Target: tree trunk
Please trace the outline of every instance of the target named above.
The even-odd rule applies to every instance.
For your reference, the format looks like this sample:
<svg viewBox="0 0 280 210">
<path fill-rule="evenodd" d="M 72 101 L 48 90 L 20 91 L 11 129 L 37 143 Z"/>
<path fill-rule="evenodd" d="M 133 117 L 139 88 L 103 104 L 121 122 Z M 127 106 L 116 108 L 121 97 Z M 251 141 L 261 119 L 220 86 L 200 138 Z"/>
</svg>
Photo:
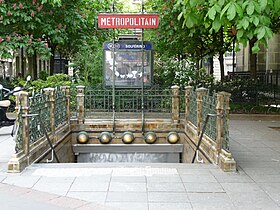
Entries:
<svg viewBox="0 0 280 210">
<path fill-rule="evenodd" d="M 209 65 L 210 73 L 209 71 L 210 75 L 213 75 L 214 71 L 214 64 L 213 57 L 212 55 L 209 59 Z"/>
<path fill-rule="evenodd" d="M 252 48 L 254 45 L 256 41 L 256 38 L 254 38 L 249 41 L 249 49 L 250 47 L 249 52 L 249 72 L 251 73 L 251 77 L 255 79 L 256 79 L 257 73 L 257 54 L 253 54 L 252 52 Z"/>
<path fill-rule="evenodd" d="M 55 54 L 55 52 L 56 46 L 51 46 L 51 55 L 52 53 L 50 60 L 50 75 L 53 75 L 54 73 L 54 66 L 55 58 L 54 60 Z"/>
<path fill-rule="evenodd" d="M 33 66 L 33 78 L 35 81 L 38 77 L 37 71 L 38 73 L 37 64 L 37 54 L 35 50 L 33 57 L 33 64 L 32 62 Z"/>
<path fill-rule="evenodd" d="M 220 52 L 219 55 L 220 70 L 221 80 L 223 83 L 224 79 L 224 59 L 223 52 Z"/>
</svg>

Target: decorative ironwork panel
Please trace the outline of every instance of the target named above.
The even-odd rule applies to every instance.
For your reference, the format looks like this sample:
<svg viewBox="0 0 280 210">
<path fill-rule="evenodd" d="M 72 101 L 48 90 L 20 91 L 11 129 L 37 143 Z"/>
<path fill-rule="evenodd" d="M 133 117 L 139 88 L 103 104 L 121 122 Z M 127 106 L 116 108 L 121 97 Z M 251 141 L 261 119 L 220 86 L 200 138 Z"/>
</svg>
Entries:
<svg viewBox="0 0 280 210">
<path fill-rule="evenodd" d="M 43 94 L 44 95 L 38 95 L 29 98 L 30 114 L 38 114 L 40 115 L 38 116 L 33 116 L 29 118 L 30 132 L 29 130 L 30 140 L 30 144 L 34 143 L 44 135 L 42 128 L 40 124 L 39 116 L 40 116 L 44 124 L 47 131 L 48 132 L 52 131 L 51 130 L 50 123 L 50 105 L 49 98 L 47 95 Z"/>
<path fill-rule="evenodd" d="M 15 142 L 16 140 L 15 144 L 16 142 L 15 149 L 16 153 L 20 152 L 23 148 L 23 134 L 22 132 L 23 128 L 23 124 L 22 111 L 20 107 L 22 106 L 19 106 L 19 113 L 17 115 L 16 127 L 16 131 L 14 135 L 16 135 Z"/>
<path fill-rule="evenodd" d="M 190 110 L 189 114 L 188 118 L 189 116 L 189 121 L 196 126 L 197 126 L 197 107 L 196 98 L 196 94 L 195 90 L 192 90 L 190 94 Z"/>
<path fill-rule="evenodd" d="M 101 112 L 108 113 L 113 111 L 113 89 L 108 89 L 86 88 L 85 95 L 85 106 L 87 114 L 94 112 Z M 144 89 L 143 99 L 144 112 L 164 112 L 171 113 L 172 98 L 171 89 Z M 142 89 L 116 89 L 115 92 L 115 112 L 141 112 L 142 108 Z"/>
<path fill-rule="evenodd" d="M 203 124 L 205 120 L 207 115 L 210 114 L 216 114 L 216 94 L 212 95 L 209 94 L 209 91 L 206 96 L 203 97 L 202 114 L 203 122 Z M 216 117 L 210 117 L 208 123 L 206 127 L 205 134 L 215 141 L 216 139 Z"/>
<path fill-rule="evenodd" d="M 224 108 L 223 123 L 223 137 L 222 148 L 228 151 L 229 151 L 229 135 L 228 120 L 229 116 L 227 115 L 226 108 L 226 101 L 224 101 Z"/>
<path fill-rule="evenodd" d="M 179 107 L 180 113 L 185 113 L 185 105 L 186 107 L 185 100 L 185 91 L 184 90 L 180 90 L 179 95 Z"/>
<path fill-rule="evenodd" d="M 172 93 L 171 89 L 152 89 L 148 90 L 145 90 L 144 93 L 144 108 L 145 112 L 158 112 L 171 113 L 172 111 Z"/>
<path fill-rule="evenodd" d="M 55 94 L 55 111 L 54 109 L 55 115 L 55 127 L 57 127 L 61 124 L 66 121 L 66 97 L 64 92 L 60 91 L 56 91 Z"/>
<path fill-rule="evenodd" d="M 70 109 L 71 117 L 76 117 L 77 115 L 77 90 L 76 86 L 71 86 L 70 89 Z"/>
</svg>

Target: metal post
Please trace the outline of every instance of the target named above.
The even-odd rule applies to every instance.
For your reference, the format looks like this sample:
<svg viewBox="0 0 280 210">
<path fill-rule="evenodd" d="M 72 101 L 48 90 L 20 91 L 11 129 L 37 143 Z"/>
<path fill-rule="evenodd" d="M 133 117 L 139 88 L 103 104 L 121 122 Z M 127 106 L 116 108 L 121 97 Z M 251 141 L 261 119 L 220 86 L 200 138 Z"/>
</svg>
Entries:
<svg viewBox="0 0 280 210">
<path fill-rule="evenodd" d="M 145 48 L 144 43 L 144 30 L 142 27 L 142 32 L 141 36 L 142 42 L 142 73 L 141 90 L 141 103 L 142 119 L 142 134 L 144 135 L 145 130 L 144 126 L 145 122 L 144 103 L 144 46 Z M 142 15 L 144 12 L 144 1 L 142 0 Z"/>
<path fill-rule="evenodd" d="M 115 57 L 115 29 L 113 29 L 113 48 L 112 46 L 113 52 L 113 80 L 112 91 L 112 95 L 113 99 L 112 100 L 113 116 L 113 134 L 115 134 L 115 77 L 116 69 L 115 64 L 116 66 Z M 113 12 L 115 12 L 115 4 L 113 1 Z"/>
</svg>

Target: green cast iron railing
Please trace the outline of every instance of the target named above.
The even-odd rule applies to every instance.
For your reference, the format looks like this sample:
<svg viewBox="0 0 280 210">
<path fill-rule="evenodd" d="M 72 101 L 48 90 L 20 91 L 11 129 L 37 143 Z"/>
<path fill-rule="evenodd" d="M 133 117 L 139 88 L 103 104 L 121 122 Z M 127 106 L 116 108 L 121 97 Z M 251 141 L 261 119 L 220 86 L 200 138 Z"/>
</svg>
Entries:
<svg viewBox="0 0 280 210">
<path fill-rule="evenodd" d="M 67 117 L 66 114 L 66 97 L 64 92 L 60 91 L 56 91 L 55 94 L 55 111 L 54 109 L 55 115 L 55 127 L 57 127 L 65 122 L 66 122 Z"/>
<path fill-rule="evenodd" d="M 217 103 L 216 99 L 216 95 L 215 93 L 211 95 L 210 95 L 209 91 L 206 95 L 207 96 L 203 96 L 202 111 L 202 119 L 205 120 L 208 114 L 216 114 L 216 103 Z M 207 124 L 205 131 L 205 134 L 215 141 L 216 139 L 216 117 L 210 117 Z"/>
<path fill-rule="evenodd" d="M 42 120 L 43 118 L 44 120 L 44 124 L 47 131 L 48 132 L 52 131 L 51 130 L 50 115 L 50 107 L 49 96 L 48 96 L 44 94 L 39 94 L 29 98 L 29 108 L 30 106 L 29 113 L 32 114 L 39 114 Z M 44 133 L 40 124 L 40 121 L 38 116 L 33 116 L 29 117 L 29 140 L 30 144 L 34 143 L 35 142 L 39 139 L 44 136 Z"/>
<path fill-rule="evenodd" d="M 113 97 L 113 91 L 110 89 L 102 89 L 86 88 L 85 93 L 85 107 L 87 114 L 97 112 L 103 112 L 108 113 L 113 111 L 112 103 Z M 156 112 L 171 113 L 172 103 L 172 94 L 170 89 L 144 89 L 144 112 Z M 141 89 L 116 89 L 115 92 L 115 112 L 137 112 L 141 113 L 142 107 L 142 100 L 141 93 L 142 95 Z"/>
<path fill-rule="evenodd" d="M 190 110 L 188 118 L 191 123 L 196 126 L 197 124 L 197 109 L 196 94 L 195 90 L 192 90 L 190 94 Z"/>
</svg>

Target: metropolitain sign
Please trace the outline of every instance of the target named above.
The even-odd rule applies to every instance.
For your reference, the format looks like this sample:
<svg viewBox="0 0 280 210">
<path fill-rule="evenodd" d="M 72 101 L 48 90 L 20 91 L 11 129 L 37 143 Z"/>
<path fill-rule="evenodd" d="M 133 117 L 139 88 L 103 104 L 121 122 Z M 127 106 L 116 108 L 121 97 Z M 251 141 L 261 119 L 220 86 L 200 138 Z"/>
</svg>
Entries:
<svg viewBox="0 0 280 210">
<path fill-rule="evenodd" d="M 159 20 L 158 15 L 154 14 L 99 14 L 98 17 L 98 27 L 101 28 L 157 28 L 159 23 Z"/>
</svg>

